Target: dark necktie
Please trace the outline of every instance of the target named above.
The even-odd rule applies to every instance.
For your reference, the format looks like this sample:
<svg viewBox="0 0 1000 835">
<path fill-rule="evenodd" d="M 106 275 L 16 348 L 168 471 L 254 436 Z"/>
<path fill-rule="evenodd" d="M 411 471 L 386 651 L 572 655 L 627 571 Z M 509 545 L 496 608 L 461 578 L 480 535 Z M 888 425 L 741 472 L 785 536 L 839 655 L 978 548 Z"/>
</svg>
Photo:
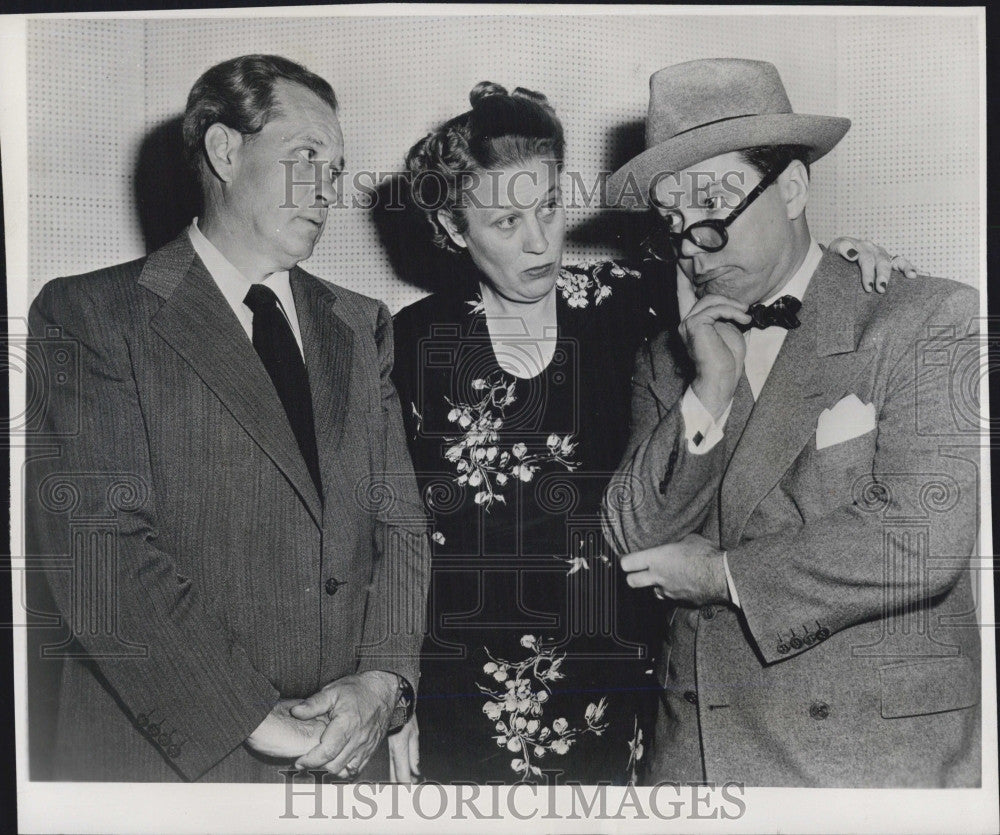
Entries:
<svg viewBox="0 0 1000 835">
<path fill-rule="evenodd" d="M 788 329 L 794 329 L 801 325 L 796 315 L 801 307 L 801 301 L 793 296 L 789 295 L 784 295 L 769 305 L 765 305 L 758 303 L 750 306 L 748 312 L 752 319 L 751 323 L 741 326 L 741 330 L 746 331 L 752 328 L 764 329 L 769 327 L 776 326 Z"/>
<path fill-rule="evenodd" d="M 261 284 L 253 284 L 243 302 L 253 313 L 252 343 L 271 379 L 283 406 L 303 457 L 321 499 L 323 495 L 320 476 L 310 387 L 306 368 L 290 325 L 279 307 L 277 296 L 271 289 Z"/>
</svg>

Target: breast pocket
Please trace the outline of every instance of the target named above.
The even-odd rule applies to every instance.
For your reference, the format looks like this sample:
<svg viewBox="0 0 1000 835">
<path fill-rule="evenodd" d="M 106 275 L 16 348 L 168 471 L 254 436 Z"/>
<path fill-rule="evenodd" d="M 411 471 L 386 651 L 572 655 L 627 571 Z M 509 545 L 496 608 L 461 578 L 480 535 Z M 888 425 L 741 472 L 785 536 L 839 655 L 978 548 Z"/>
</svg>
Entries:
<svg viewBox="0 0 1000 835">
<path fill-rule="evenodd" d="M 875 451 L 876 431 L 872 429 L 866 433 L 815 451 L 815 467 L 818 474 L 818 486 L 823 506 L 828 511 L 845 504 L 850 504 L 856 495 L 865 491 L 866 487 L 872 480 L 872 468 Z"/>
</svg>

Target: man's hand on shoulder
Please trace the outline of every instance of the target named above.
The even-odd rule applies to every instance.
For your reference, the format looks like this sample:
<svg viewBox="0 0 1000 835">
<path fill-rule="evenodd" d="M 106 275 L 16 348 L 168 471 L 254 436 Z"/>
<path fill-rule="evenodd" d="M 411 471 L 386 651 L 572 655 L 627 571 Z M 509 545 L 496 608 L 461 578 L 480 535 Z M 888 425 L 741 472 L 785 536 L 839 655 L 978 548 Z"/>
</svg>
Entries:
<svg viewBox="0 0 1000 835">
<path fill-rule="evenodd" d="M 652 587 L 658 595 L 696 606 L 730 601 L 730 596 L 725 567 L 725 552 L 717 548 L 708 540 L 697 534 L 689 534 L 679 541 L 635 552 L 621 558 L 621 567 L 626 571 L 628 584 L 635 588 Z"/>
<path fill-rule="evenodd" d="M 732 399 L 743 371 L 746 349 L 743 335 L 734 323 L 747 324 L 751 321 L 745 305 L 722 296 L 709 294 L 698 300 L 679 326 L 679 333 L 695 367 L 695 378 L 691 386 L 702 404 L 718 420 Z"/>
<path fill-rule="evenodd" d="M 362 769 L 386 735 L 393 712 L 398 700 L 399 680 L 395 674 L 382 671 L 367 671 L 359 674 L 346 676 L 331 682 L 314 695 L 291 708 L 291 715 L 300 720 L 322 720 L 327 723 L 319 741 L 295 761 L 296 767 L 303 769 L 323 768 L 339 777 L 353 777 Z"/>
</svg>

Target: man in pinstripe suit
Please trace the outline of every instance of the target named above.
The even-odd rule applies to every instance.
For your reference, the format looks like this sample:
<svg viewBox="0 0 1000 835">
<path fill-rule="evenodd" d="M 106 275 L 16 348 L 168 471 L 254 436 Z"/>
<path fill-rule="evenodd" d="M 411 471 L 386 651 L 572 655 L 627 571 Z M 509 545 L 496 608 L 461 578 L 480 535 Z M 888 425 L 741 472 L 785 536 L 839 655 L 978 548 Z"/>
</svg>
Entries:
<svg viewBox="0 0 1000 835">
<path fill-rule="evenodd" d="M 54 754 L 56 777 L 69 780 L 162 781 L 277 781 L 292 762 L 351 780 L 369 764 L 365 776 L 385 777 L 385 734 L 407 720 L 417 679 L 429 556 L 424 519 L 403 437 L 396 394 L 390 381 L 392 320 L 383 304 L 320 280 L 299 268 L 323 231 L 344 151 L 335 96 L 328 83 L 292 62 L 272 56 L 242 56 L 207 70 L 191 90 L 184 122 L 185 147 L 202 183 L 203 212 L 176 240 L 141 260 L 46 284 L 31 308 L 30 327 L 42 354 L 54 340 L 67 347 L 77 366 L 64 384 L 36 392 L 45 414 L 26 466 L 29 554 L 41 561 L 69 634 L 44 654 L 64 658 Z"/>
</svg>

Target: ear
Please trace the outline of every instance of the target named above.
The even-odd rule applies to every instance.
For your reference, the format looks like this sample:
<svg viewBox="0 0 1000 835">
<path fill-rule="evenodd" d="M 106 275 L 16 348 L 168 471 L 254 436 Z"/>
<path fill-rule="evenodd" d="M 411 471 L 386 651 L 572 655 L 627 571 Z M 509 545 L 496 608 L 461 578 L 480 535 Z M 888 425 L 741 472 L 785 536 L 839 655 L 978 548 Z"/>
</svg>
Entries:
<svg viewBox="0 0 1000 835">
<path fill-rule="evenodd" d="M 224 182 L 229 183 L 234 179 L 239 150 L 243 144 L 243 138 L 240 133 L 221 123 L 214 123 L 207 130 L 204 139 L 204 147 L 208 164 L 215 175 Z"/>
<path fill-rule="evenodd" d="M 467 244 L 463 235 L 459 232 L 458 227 L 451 212 L 447 210 L 442 209 L 437 211 L 436 216 L 439 222 L 444 228 L 447 234 L 456 245 L 461 248 L 466 248 Z"/>
<path fill-rule="evenodd" d="M 809 175 L 803 163 L 798 160 L 793 160 L 778 179 L 779 189 L 786 206 L 788 220 L 794 220 L 801 216 L 805 209 L 808 202 L 809 192 Z"/>
</svg>

